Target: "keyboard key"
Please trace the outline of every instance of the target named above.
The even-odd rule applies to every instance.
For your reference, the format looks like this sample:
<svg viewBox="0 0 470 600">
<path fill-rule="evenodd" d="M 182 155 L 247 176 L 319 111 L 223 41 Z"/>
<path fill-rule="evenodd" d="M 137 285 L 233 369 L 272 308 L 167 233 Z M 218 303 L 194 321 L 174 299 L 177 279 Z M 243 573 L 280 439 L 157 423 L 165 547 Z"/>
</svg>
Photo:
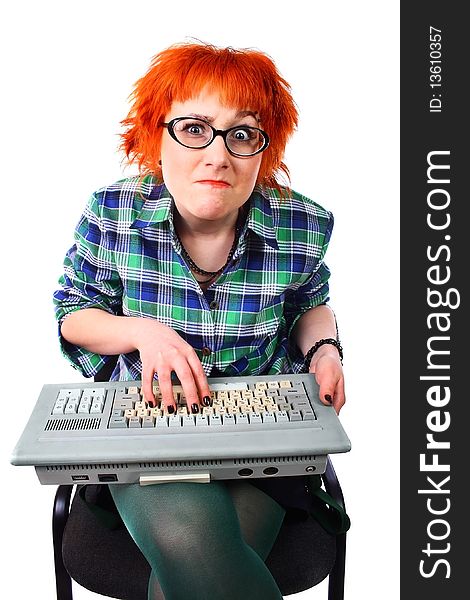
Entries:
<svg viewBox="0 0 470 600">
<path fill-rule="evenodd" d="M 222 423 L 224 427 L 229 427 L 234 426 L 236 425 L 235 416 L 232 414 L 225 414 L 222 418 Z"/>
<path fill-rule="evenodd" d="M 210 389 L 214 391 L 227 390 L 245 390 L 248 388 L 247 383 L 235 381 L 230 382 L 230 384 L 220 383 L 210 383 Z"/>
<path fill-rule="evenodd" d="M 151 416 L 144 416 L 142 420 L 142 427 L 145 428 L 154 428 L 155 426 L 155 419 Z"/>
<path fill-rule="evenodd" d="M 249 421 L 251 425 L 262 424 L 262 420 L 261 415 L 256 413 L 253 413 L 249 415 Z"/>
<path fill-rule="evenodd" d="M 190 428 L 195 426 L 195 420 L 194 416 L 185 414 L 182 418 L 182 426 L 185 428 Z"/>
<path fill-rule="evenodd" d="M 103 411 L 103 403 L 100 401 L 94 401 L 90 409 L 90 414 L 95 414 L 104 412 Z"/>
<path fill-rule="evenodd" d="M 140 401 L 140 395 L 138 394 L 129 394 L 125 392 L 120 391 L 116 391 L 115 398 L 114 402 L 126 401 L 130 400 L 134 403 Z"/>
<path fill-rule="evenodd" d="M 60 389 L 59 392 L 57 400 L 65 400 L 66 402 L 70 400 L 75 400 L 78 402 L 80 398 L 81 394 L 81 390 L 79 389 Z"/>
<path fill-rule="evenodd" d="M 128 424 L 129 428 L 141 428 L 141 420 L 139 417 L 135 416 L 136 417 L 130 417 L 128 420 Z"/>
<path fill-rule="evenodd" d="M 291 384 L 291 388 L 286 392 L 291 393 L 305 394 L 305 389 L 302 383 L 301 382 L 299 383 Z"/>
<path fill-rule="evenodd" d="M 302 421 L 302 416 L 299 410 L 292 410 L 288 413 L 291 422 Z"/>
<path fill-rule="evenodd" d="M 109 428 L 117 429 L 117 428 L 121 429 L 123 428 L 127 429 L 127 419 L 124 417 L 111 417 L 110 421 L 109 422 Z"/>
<path fill-rule="evenodd" d="M 122 399 L 120 400 L 115 400 L 113 404 L 113 408 L 122 410 L 133 409 L 134 405 L 134 403 L 132 399 L 128 399 L 126 400 Z"/>
<path fill-rule="evenodd" d="M 52 414 L 63 414 L 66 404 L 66 400 L 57 400 L 52 411 Z"/>
<path fill-rule="evenodd" d="M 196 427 L 207 427 L 209 426 L 208 422 L 208 418 L 206 415 L 202 414 L 198 414 L 197 416 L 196 414 Z"/>
<path fill-rule="evenodd" d="M 261 416 L 264 423 L 274 423 L 276 422 L 275 418 L 274 413 L 269 413 L 269 412 L 267 413 L 263 413 Z"/>
<path fill-rule="evenodd" d="M 273 413 L 277 422 L 280 423 L 288 423 L 289 421 L 288 412 L 286 411 L 280 411 L 276 413 Z"/>
<path fill-rule="evenodd" d="M 235 415 L 237 425 L 247 425 L 249 424 L 248 415 L 245 413 L 241 413 L 237 415 Z"/>
<path fill-rule="evenodd" d="M 99 400 L 103 402 L 105 401 L 106 392 L 105 388 L 96 388 L 91 390 L 91 393 L 94 399 L 95 400 Z"/>
</svg>

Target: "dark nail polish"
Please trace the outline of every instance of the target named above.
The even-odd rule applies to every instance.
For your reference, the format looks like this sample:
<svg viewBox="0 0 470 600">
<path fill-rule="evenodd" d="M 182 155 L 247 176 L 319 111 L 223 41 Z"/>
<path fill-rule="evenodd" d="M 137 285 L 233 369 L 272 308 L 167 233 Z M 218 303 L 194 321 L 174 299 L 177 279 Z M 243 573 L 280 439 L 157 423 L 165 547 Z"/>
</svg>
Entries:
<svg viewBox="0 0 470 600">
<path fill-rule="evenodd" d="M 167 407 L 167 411 L 169 414 L 173 414 L 175 410 L 173 405 L 168 405 Z"/>
<path fill-rule="evenodd" d="M 325 394 L 324 398 L 327 402 L 331 404 L 332 402 L 332 400 L 331 395 L 327 394 Z"/>
<path fill-rule="evenodd" d="M 209 396 L 205 396 L 204 398 L 203 396 L 202 403 L 205 407 L 206 405 L 206 407 L 211 405 L 211 398 Z"/>
<path fill-rule="evenodd" d="M 195 403 L 191 405 L 191 411 L 194 415 L 195 414 L 199 413 L 199 405 L 196 403 Z"/>
</svg>

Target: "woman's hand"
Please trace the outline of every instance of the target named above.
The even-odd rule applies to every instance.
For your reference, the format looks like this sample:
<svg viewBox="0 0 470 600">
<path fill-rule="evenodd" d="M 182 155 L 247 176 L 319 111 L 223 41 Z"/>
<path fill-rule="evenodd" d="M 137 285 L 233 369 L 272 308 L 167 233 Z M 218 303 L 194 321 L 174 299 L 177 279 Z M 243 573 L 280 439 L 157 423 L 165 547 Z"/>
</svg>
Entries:
<svg viewBox="0 0 470 600">
<path fill-rule="evenodd" d="M 338 351 L 335 347 L 324 344 L 314 354 L 310 363 L 309 372 L 315 374 L 316 381 L 320 387 L 319 397 L 322 402 L 327 405 L 332 405 L 338 415 L 345 402 L 345 395 L 343 371 Z"/>
<path fill-rule="evenodd" d="M 151 319 L 141 318 L 136 329 L 134 343 L 140 354 L 142 365 L 142 391 L 145 401 L 154 405 L 153 382 L 154 374 L 158 375 L 158 382 L 162 398 L 162 404 L 167 407 L 168 412 L 176 412 L 176 405 L 174 401 L 171 374 L 174 370 L 180 382 L 183 389 L 189 411 L 194 414 L 200 411 L 201 403 L 209 402 L 206 398 L 210 398 L 210 391 L 206 376 L 195 350 L 177 334 L 174 330 L 158 321 Z"/>
<path fill-rule="evenodd" d="M 68 316 L 62 323 L 61 332 L 64 338 L 71 343 L 84 347 L 93 352 L 107 355 L 124 354 L 139 350 L 142 364 L 142 389 L 145 400 L 153 405 L 155 401 L 153 390 L 153 376 L 157 373 L 164 406 L 176 408 L 173 393 L 171 374 L 173 370 L 179 379 L 183 388 L 189 410 L 194 413 L 200 411 L 200 401 L 210 397 L 210 391 L 206 376 L 196 352 L 174 330 L 160 322 L 151 318 L 115 316 L 101 309 L 90 308 L 76 311 Z"/>
</svg>

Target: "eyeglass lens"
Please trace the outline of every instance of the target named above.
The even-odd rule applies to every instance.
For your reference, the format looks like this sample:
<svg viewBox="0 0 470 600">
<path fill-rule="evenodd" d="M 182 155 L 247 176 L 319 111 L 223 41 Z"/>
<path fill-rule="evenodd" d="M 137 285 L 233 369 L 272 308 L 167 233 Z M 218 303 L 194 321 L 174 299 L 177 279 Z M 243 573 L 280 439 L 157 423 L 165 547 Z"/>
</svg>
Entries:
<svg viewBox="0 0 470 600">
<path fill-rule="evenodd" d="M 213 129 L 203 120 L 189 118 L 176 121 L 173 126 L 173 132 L 179 142 L 191 148 L 202 148 L 212 141 L 214 134 Z M 256 153 L 265 143 L 265 138 L 260 130 L 249 126 L 241 125 L 229 129 L 225 138 L 226 144 L 229 150 L 240 155 L 250 155 Z"/>
</svg>

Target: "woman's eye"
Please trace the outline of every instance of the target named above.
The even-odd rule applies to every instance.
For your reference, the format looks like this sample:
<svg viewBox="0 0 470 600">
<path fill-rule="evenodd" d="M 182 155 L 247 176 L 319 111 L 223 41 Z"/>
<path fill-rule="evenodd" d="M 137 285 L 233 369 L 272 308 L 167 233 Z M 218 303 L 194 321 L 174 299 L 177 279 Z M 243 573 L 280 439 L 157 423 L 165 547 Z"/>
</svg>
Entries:
<svg viewBox="0 0 470 600">
<path fill-rule="evenodd" d="M 204 129 L 201 125 L 197 124 L 187 124 L 184 126 L 184 130 L 189 133 L 195 135 L 199 135 L 203 133 Z"/>
<path fill-rule="evenodd" d="M 252 142 L 257 140 L 258 136 L 257 130 L 249 127 L 242 127 L 233 130 L 230 132 L 230 136 L 233 141 L 237 143 L 248 142 Z"/>
<path fill-rule="evenodd" d="M 207 134 L 207 127 L 203 123 L 185 122 L 181 122 L 179 129 L 183 132 L 191 135 L 198 136 Z"/>
<path fill-rule="evenodd" d="M 233 136 L 236 140 L 241 141 L 247 140 L 251 138 L 249 130 L 243 129 L 238 129 L 233 132 Z"/>
</svg>

